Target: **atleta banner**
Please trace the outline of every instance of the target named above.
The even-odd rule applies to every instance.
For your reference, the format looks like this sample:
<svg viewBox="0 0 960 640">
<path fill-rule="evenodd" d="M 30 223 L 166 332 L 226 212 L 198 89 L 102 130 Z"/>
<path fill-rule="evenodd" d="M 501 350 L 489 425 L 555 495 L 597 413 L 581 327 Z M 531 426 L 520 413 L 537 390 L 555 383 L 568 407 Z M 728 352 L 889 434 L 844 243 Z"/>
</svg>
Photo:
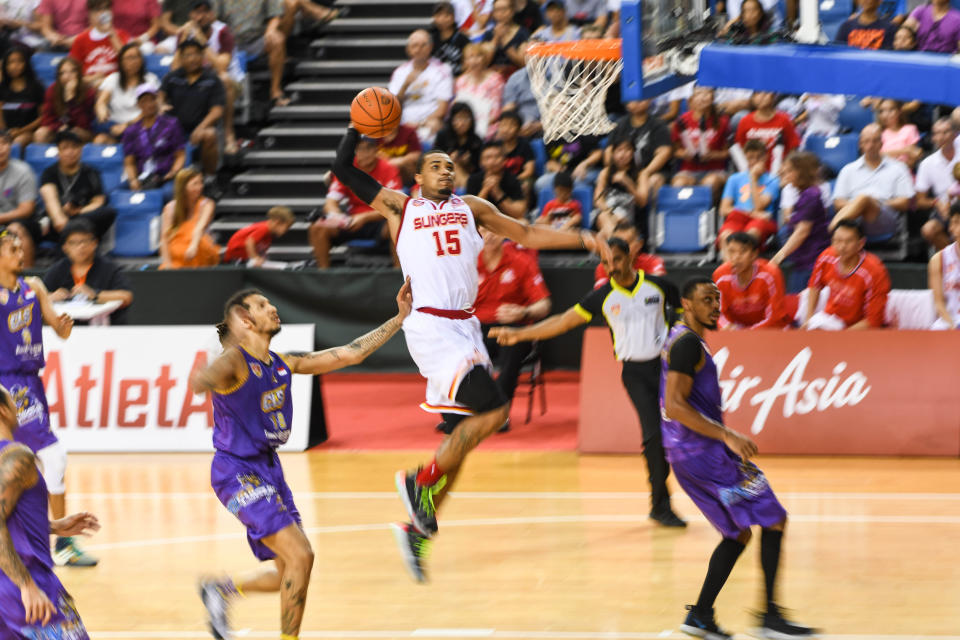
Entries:
<svg viewBox="0 0 960 640">
<path fill-rule="evenodd" d="M 960 331 L 769 331 L 724 331 L 708 333 L 707 340 L 718 368 L 726 424 L 754 439 L 761 453 L 796 454 L 920 455 L 960 456 L 960 393 L 956 390 L 960 374 Z M 591 328 L 586 332 L 582 359 L 579 449 L 583 452 L 639 452 L 642 447 L 638 418 L 620 382 L 620 365 L 614 359 L 608 330 Z"/>
<path fill-rule="evenodd" d="M 126 327 L 75 327 L 68 340 L 61 340 L 46 326 L 43 333 L 47 365 L 41 373 L 46 390 L 52 430 L 69 451 L 133 452 L 138 451 L 212 451 L 213 412 L 210 397 L 189 392 L 188 381 L 191 371 L 204 366 L 221 352 L 213 326 L 130 326 Z M 295 376 L 288 382 L 293 402 L 293 423 L 289 439 L 280 451 L 303 451 L 308 444 L 312 386 L 310 376 Z M 272 342 L 272 350 L 278 353 L 313 350 L 314 326 L 307 324 L 285 325 Z M 31 411 L 31 407 L 21 407 L 22 412 Z"/>
</svg>

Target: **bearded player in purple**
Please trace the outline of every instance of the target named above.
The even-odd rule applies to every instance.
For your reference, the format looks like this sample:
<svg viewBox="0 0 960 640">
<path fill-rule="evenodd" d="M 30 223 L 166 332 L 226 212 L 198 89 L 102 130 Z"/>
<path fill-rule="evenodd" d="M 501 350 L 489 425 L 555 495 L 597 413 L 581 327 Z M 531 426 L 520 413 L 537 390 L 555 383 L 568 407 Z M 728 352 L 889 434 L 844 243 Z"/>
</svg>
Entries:
<svg viewBox="0 0 960 640">
<path fill-rule="evenodd" d="M 61 338 L 67 338 L 72 330 L 72 321 L 69 316 L 55 312 L 42 281 L 37 278 L 22 278 L 24 251 L 18 236 L 6 230 L 0 230 L 0 336 L 0 383 L 10 391 L 21 424 L 15 438 L 30 448 L 40 461 L 49 496 L 51 515 L 54 520 L 65 517 L 65 487 L 66 451 L 51 430 L 47 401 L 42 381 L 38 373 L 45 363 L 42 338 L 42 323 L 50 325 Z M 57 537 L 55 544 L 56 559 L 63 565 L 87 567 L 97 565 L 96 559 L 82 551 L 71 537 Z"/>
<path fill-rule="evenodd" d="M 82 512 L 52 522 L 48 517 L 48 494 L 45 482 L 38 469 L 39 458 L 26 446 L 13 440 L 18 429 L 18 411 L 8 390 L 0 385 L 0 638 L 34 640 L 53 638 L 64 640 L 88 640 L 88 636 L 71 598 L 54 573 L 49 541 L 49 535 L 71 536 L 98 530 L 99 524 L 95 516 Z"/>
<path fill-rule="evenodd" d="M 716 330 L 720 312 L 720 291 L 708 277 L 696 277 L 686 282 L 682 290 L 683 320 L 671 330 L 662 352 L 661 398 L 663 443 L 676 480 L 708 520 L 724 536 L 710 560 L 706 577 L 697 604 L 688 607 L 689 613 L 680 628 L 687 634 L 709 640 L 730 640 L 732 636 L 719 628 L 714 617 L 714 602 L 750 538 L 752 525 L 762 526 L 760 557 L 765 580 L 766 605 L 755 634 L 763 638 L 775 639 L 808 637 L 814 634 L 814 630 L 785 620 L 775 600 L 775 585 L 787 512 L 778 501 L 761 470 L 748 459 L 757 453 L 757 446 L 747 437 L 723 425 L 721 392 L 716 365 L 704 339 L 705 330 Z"/>
<path fill-rule="evenodd" d="M 360 363 L 395 334 L 411 311 L 412 299 L 409 277 L 397 295 L 398 314 L 376 329 L 344 346 L 306 354 L 277 354 L 269 349 L 271 339 L 282 328 L 276 308 L 256 290 L 245 290 L 233 295 L 226 304 L 224 321 L 217 326 L 225 352 L 191 380 L 193 391 L 213 393 L 215 455 L 212 463 L 211 482 L 219 500 L 247 527 L 247 538 L 254 555 L 261 561 L 273 559 L 274 565 L 248 575 L 201 581 L 201 596 L 208 611 L 211 633 L 220 640 L 231 637 L 227 614 L 229 601 L 248 592 L 281 592 L 281 639 L 290 640 L 298 638 L 314 556 L 275 450 L 289 439 L 292 414 L 290 391 L 291 373 L 317 375 Z"/>
</svg>

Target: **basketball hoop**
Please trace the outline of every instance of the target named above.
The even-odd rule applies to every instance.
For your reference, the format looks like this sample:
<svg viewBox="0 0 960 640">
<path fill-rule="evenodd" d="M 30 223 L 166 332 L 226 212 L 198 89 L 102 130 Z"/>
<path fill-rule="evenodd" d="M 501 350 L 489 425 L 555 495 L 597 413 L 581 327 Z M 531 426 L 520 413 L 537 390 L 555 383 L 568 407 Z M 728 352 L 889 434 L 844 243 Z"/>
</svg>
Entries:
<svg viewBox="0 0 960 640">
<path fill-rule="evenodd" d="M 528 59 L 526 64 L 532 89 L 539 107 L 545 142 L 561 139 L 571 140 L 582 135 L 606 135 L 616 126 L 607 117 L 605 105 L 607 91 L 622 70 L 623 64 L 620 39 L 593 39 L 567 42 L 548 42 L 533 44 L 527 49 Z"/>
</svg>

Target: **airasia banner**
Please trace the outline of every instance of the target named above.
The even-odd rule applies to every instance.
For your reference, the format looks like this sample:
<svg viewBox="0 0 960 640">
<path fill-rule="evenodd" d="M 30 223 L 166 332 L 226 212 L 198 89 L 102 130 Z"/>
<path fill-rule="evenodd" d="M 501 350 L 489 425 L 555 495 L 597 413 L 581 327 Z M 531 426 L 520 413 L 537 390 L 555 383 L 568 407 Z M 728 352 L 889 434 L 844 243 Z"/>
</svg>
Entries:
<svg viewBox="0 0 960 640">
<path fill-rule="evenodd" d="M 211 399 L 207 394 L 195 395 L 188 388 L 188 381 L 192 371 L 202 368 L 220 353 L 216 330 L 210 326 L 129 326 L 125 327 L 75 327 L 67 340 L 62 340 L 48 327 L 44 327 L 43 334 L 47 363 L 42 375 L 48 401 L 52 428 L 59 439 L 71 452 L 212 451 L 213 412 Z M 293 422 L 290 438 L 280 451 L 303 451 L 308 443 L 312 386 L 309 376 L 294 376 L 290 387 L 293 400 Z M 273 339 L 271 349 L 276 352 L 311 351 L 314 344 L 314 325 L 288 325 Z"/>
<path fill-rule="evenodd" d="M 754 438 L 762 453 L 801 454 L 921 455 L 960 456 L 960 394 L 956 391 L 960 373 L 960 332 L 874 330 L 857 332 L 743 331 L 710 332 L 707 338 L 719 372 L 726 424 Z M 633 452 L 642 450 L 638 419 L 619 381 L 619 363 L 614 362 L 608 330 L 591 328 L 585 334 L 581 386 L 580 449 L 585 452 Z"/>
</svg>

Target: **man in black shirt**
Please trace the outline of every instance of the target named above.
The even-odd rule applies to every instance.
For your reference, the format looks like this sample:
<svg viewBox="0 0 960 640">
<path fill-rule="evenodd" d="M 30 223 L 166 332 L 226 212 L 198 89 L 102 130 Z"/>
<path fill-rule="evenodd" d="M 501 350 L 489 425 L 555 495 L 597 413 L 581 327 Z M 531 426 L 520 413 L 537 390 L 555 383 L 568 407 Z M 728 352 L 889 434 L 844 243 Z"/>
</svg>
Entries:
<svg viewBox="0 0 960 640">
<path fill-rule="evenodd" d="M 467 193 L 483 198 L 493 203 L 504 213 L 515 218 L 521 218 L 525 215 L 527 207 L 521 183 L 511 174 L 505 170 L 505 159 L 502 144 L 498 141 L 492 141 L 485 144 L 481 153 L 481 171 L 470 176 L 467 182 Z"/>
<path fill-rule="evenodd" d="M 42 278 L 50 294 L 50 301 L 57 302 L 69 299 L 84 298 L 93 303 L 99 304 L 117 300 L 123 305 L 109 316 L 109 325 L 126 324 L 127 307 L 133 302 L 133 294 L 128 280 L 120 267 L 107 259 L 97 255 L 98 243 L 92 224 L 82 217 L 69 221 L 60 234 L 63 251 L 67 255 L 49 268 Z M 88 324 L 81 320 L 75 324 Z"/>
<path fill-rule="evenodd" d="M 218 162 L 218 143 L 217 124 L 223 115 L 225 100 L 225 90 L 216 72 L 203 66 L 204 48 L 197 40 L 187 39 L 178 46 L 181 67 L 168 73 L 162 81 L 159 98 L 163 104 L 169 105 L 171 112 L 179 121 L 191 144 L 199 148 L 204 175 L 209 180 L 215 175 Z"/>
<path fill-rule="evenodd" d="M 633 263 L 635 254 L 624 239 L 613 237 L 608 242 L 611 251 L 610 280 L 585 296 L 582 301 L 561 314 L 554 315 L 536 324 L 521 328 L 499 327 L 491 329 L 488 335 L 502 345 L 513 345 L 521 341 L 544 340 L 560 335 L 590 322 L 594 317 L 601 316 L 609 327 L 614 339 L 615 358 L 622 362 L 622 381 L 640 419 L 651 492 L 650 518 L 667 527 L 685 527 L 686 523 L 673 512 L 666 483 L 670 468 L 665 457 L 660 423 L 659 392 L 661 369 L 660 352 L 681 302 L 679 292 L 669 280 L 634 270 Z"/>
<path fill-rule="evenodd" d="M 666 178 L 661 172 L 666 168 L 672 156 L 672 143 L 669 130 L 665 124 L 657 118 L 649 114 L 651 100 L 628 101 L 626 108 L 628 115 L 621 117 L 609 138 L 609 143 L 605 151 L 605 163 L 609 165 L 611 150 L 619 142 L 626 139 L 632 140 L 635 148 L 635 163 L 642 173 L 645 173 L 650 187 L 650 198 L 665 184 Z"/>
<path fill-rule="evenodd" d="M 450 2 L 439 2 L 434 6 L 433 17 L 433 23 L 429 31 L 433 44 L 432 56 L 449 65 L 454 75 L 459 76 L 462 71 L 462 50 L 471 41 L 457 28 L 454 9 Z"/>
<path fill-rule="evenodd" d="M 116 211 L 107 205 L 107 198 L 104 193 L 99 172 L 91 166 L 81 163 L 82 143 L 79 137 L 69 129 L 57 134 L 58 161 L 44 170 L 41 177 L 39 190 L 50 225 L 48 229 L 40 228 L 40 237 L 47 236 L 54 240 L 72 218 L 84 218 L 90 222 L 99 239 L 109 230 L 116 217 Z"/>
</svg>

